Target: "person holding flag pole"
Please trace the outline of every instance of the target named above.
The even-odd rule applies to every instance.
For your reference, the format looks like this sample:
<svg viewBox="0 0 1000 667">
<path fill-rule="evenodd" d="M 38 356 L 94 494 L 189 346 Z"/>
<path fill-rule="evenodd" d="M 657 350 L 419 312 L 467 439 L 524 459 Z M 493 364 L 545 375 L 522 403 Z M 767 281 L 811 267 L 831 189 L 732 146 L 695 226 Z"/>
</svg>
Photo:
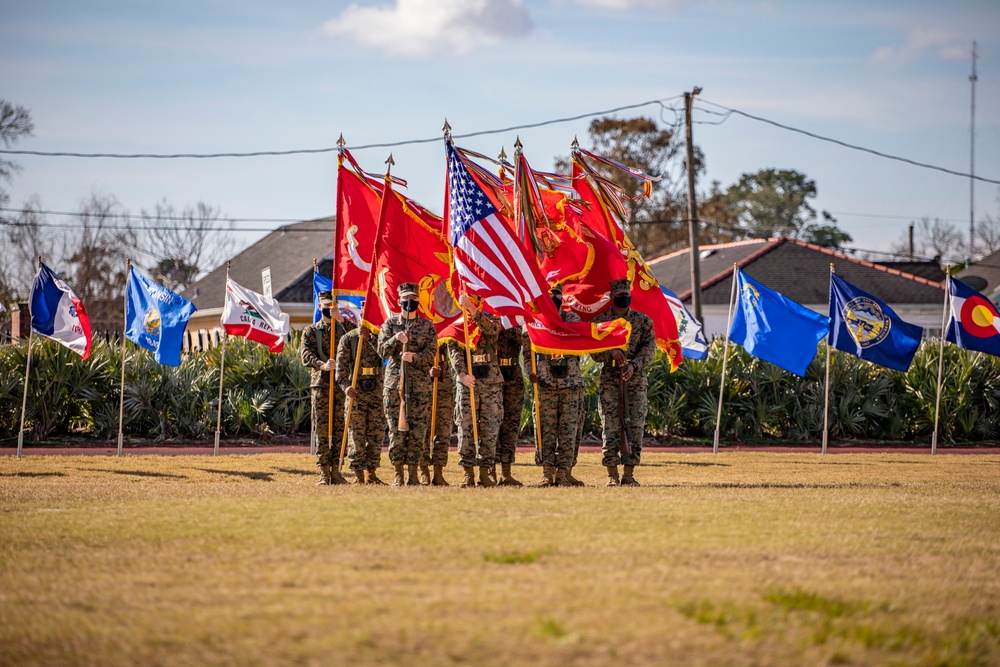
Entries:
<svg viewBox="0 0 1000 667">
<path fill-rule="evenodd" d="M 92 339 L 89 316 L 83 303 L 66 283 L 45 264 L 39 255 L 37 273 L 30 293 L 29 302 L 31 319 L 20 425 L 18 433 L 17 457 L 21 458 L 23 447 L 23 438 L 32 353 L 33 333 L 38 334 L 56 341 L 76 353 L 86 360 L 90 355 Z"/>
</svg>

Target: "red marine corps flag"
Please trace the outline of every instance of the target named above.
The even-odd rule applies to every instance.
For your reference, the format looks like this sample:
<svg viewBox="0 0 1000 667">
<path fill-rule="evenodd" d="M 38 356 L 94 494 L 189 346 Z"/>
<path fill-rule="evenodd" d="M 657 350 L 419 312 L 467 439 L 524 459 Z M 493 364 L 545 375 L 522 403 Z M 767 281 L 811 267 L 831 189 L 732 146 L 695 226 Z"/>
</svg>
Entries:
<svg viewBox="0 0 1000 667">
<path fill-rule="evenodd" d="M 382 180 L 362 170 L 348 150 L 344 149 L 342 155 L 354 168 L 349 168 L 341 161 L 338 167 L 335 233 L 335 249 L 333 261 L 333 284 L 335 295 L 365 295 L 376 236 L 376 231 L 381 199 Z"/>
<path fill-rule="evenodd" d="M 533 346 L 537 351 L 547 353 L 583 354 L 626 347 L 631 329 L 623 319 L 597 325 L 580 322 L 563 322 L 548 293 L 549 287 L 532 252 L 519 241 L 510 222 L 471 174 L 463 157 L 446 137 L 448 172 L 446 191 L 447 229 L 454 252 L 453 259 L 456 272 L 465 290 L 482 298 L 489 310 L 501 316 L 525 319 Z"/>
</svg>

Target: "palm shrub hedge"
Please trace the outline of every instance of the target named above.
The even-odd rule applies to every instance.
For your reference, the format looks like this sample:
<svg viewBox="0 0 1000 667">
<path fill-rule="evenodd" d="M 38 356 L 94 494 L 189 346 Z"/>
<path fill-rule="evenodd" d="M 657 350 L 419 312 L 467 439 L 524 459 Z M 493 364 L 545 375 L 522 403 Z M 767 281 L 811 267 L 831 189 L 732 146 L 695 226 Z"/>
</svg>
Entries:
<svg viewBox="0 0 1000 667">
<path fill-rule="evenodd" d="M 933 428 L 938 355 L 937 341 L 923 343 L 907 374 L 887 370 L 843 353 L 834 353 L 831 374 L 829 425 L 832 439 L 928 440 Z M 97 341 L 87 362 L 51 340 L 35 341 L 26 415 L 29 438 L 38 439 L 81 432 L 109 438 L 117 433 L 122 343 Z M 818 441 L 822 431 L 826 349 L 822 346 L 802 379 L 747 354 L 741 347 L 730 345 L 721 429 L 724 441 Z M 179 368 L 158 365 L 150 353 L 128 342 L 125 380 L 124 431 L 129 435 L 158 439 L 203 437 L 215 430 L 221 347 L 185 355 Z M 306 434 L 309 430 L 309 373 L 298 360 L 299 332 L 280 354 L 271 354 L 261 345 L 233 337 L 227 343 L 221 427 L 226 435 L 265 439 L 275 435 Z M 705 361 L 686 361 L 672 374 L 665 356 L 658 352 L 648 372 L 649 393 L 648 433 L 665 438 L 711 438 L 714 433 L 723 355 L 722 340 L 715 340 Z M 946 345 L 940 428 L 942 442 L 972 442 L 1000 435 L 1000 359 Z M 11 439 L 19 426 L 26 344 L 0 346 L 0 438 Z M 597 385 L 600 366 L 585 357 L 581 362 L 586 388 L 585 432 L 600 432 Z M 531 438 L 531 390 L 527 384 L 521 434 Z"/>
</svg>

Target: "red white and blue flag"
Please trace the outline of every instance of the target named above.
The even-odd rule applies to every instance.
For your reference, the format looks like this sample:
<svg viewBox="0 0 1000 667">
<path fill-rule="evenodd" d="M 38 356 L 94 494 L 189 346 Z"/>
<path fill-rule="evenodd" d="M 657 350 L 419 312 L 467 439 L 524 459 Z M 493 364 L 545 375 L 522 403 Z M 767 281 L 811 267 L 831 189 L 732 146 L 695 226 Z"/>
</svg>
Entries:
<svg viewBox="0 0 1000 667">
<path fill-rule="evenodd" d="M 54 340 L 87 359 L 90 355 L 92 339 L 90 321 L 85 306 L 68 285 L 64 282 L 50 268 L 39 262 L 39 268 L 33 284 L 30 296 L 31 327 L 34 332 Z"/>
<path fill-rule="evenodd" d="M 950 320 L 945 339 L 959 347 L 982 352 L 1000 357 L 1000 316 L 996 307 L 988 298 L 956 279 L 951 279 L 948 284 L 951 299 Z"/>
</svg>

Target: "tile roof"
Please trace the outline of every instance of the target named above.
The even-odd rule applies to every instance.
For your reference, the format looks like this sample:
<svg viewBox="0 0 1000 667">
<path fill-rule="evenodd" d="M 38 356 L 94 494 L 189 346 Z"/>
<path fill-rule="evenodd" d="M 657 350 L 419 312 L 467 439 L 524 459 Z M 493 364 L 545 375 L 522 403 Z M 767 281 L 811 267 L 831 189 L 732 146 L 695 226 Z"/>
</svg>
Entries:
<svg viewBox="0 0 1000 667">
<path fill-rule="evenodd" d="M 238 283 L 259 293 L 262 289 L 261 270 L 270 265 L 272 282 L 272 293 L 281 302 L 311 302 L 313 259 L 326 260 L 320 268 L 330 274 L 333 243 L 334 217 L 329 217 L 288 225 L 274 231 L 244 250 L 231 260 L 230 277 Z M 200 309 L 220 308 L 224 305 L 226 268 L 225 263 L 184 290 L 183 294 Z"/>
<path fill-rule="evenodd" d="M 943 303 L 943 284 L 891 268 L 861 260 L 811 244 L 795 240 L 771 239 L 703 247 L 701 255 L 706 256 L 701 265 L 703 304 L 728 304 L 730 300 L 733 268 L 734 263 L 754 279 L 802 304 L 814 305 L 828 302 L 830 263 L 834 265 L 836 273 L 852 284 L 891 304 L 918 304 Z M 662 285 L 675 292 L 683 300 L 690 302 L 690 274 L 688 249 L 649 262 L 650 268 Z"/>
</svg>

